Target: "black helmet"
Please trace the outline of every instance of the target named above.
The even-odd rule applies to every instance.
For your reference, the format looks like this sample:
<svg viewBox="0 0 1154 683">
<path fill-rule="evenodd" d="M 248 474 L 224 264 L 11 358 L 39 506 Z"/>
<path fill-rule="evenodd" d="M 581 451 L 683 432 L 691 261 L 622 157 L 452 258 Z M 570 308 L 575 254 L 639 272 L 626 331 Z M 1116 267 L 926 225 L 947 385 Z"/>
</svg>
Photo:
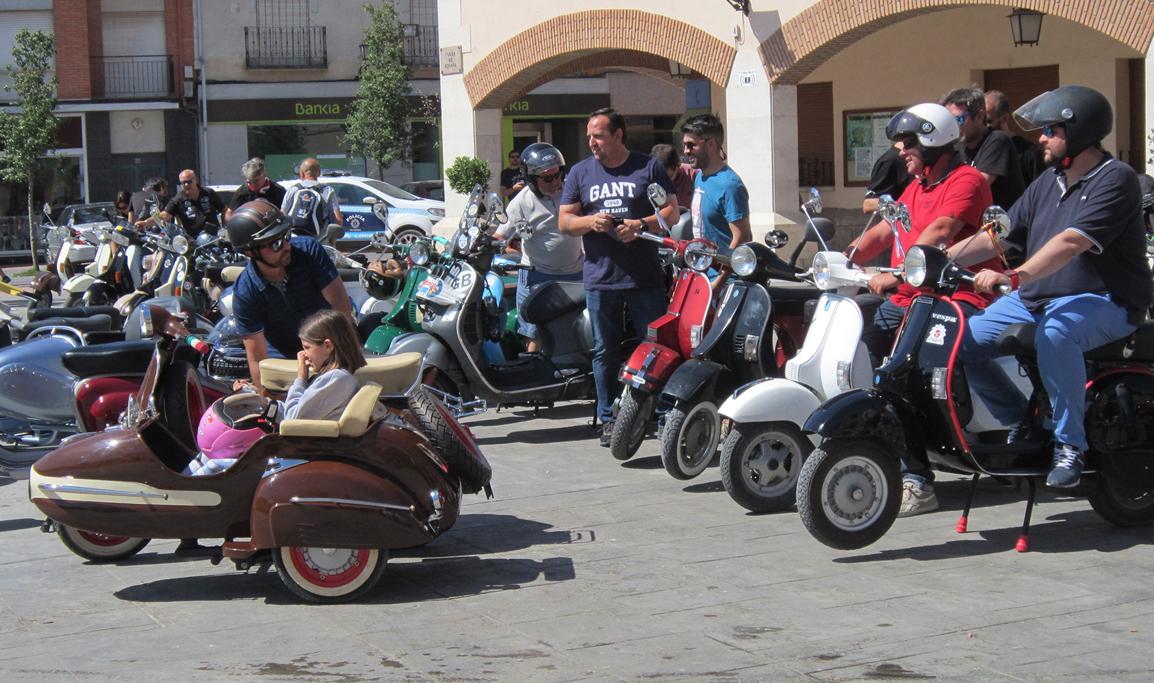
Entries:
<svg viewBox="0 0 1154 683">
<path fill-rule="evenodd" d="M 1060 162 L 1067 167 L 1071 160 L 1084 150 L 1097 144 L 1111 132 L 1113 121 L 1112 109 L 1108 100 L 1100 92 L 1084 86 L 1068 85 L 1040 94 L 1013 112 L 1015 120 L 1023 130 L 1037 130 L 1049 125 L 1064 125 L 1066 133 L 1067 157 Z"/>
<path fill-rule="evenodd" d="M 266 242 L 288 232 L 290 227 L 279 208 L 265 199 L 257 199 L 243 205 L 233 213 L 226 227 L 227 234 L 233 249 L 239 252 L 251 248 L 253 242 Z"/>
<path fill-rule="evenodd" d="M 377 299 L 384 300 L 397 295 L 402 287 L 403 279 L 384 274 L 374 269 L 364 268 L 359 270 L 359 281 L 369 295 Z"/>
<path fill-rule="evenodd" d="M 566 162 L 561 152 L 549 143 L 538 142 L 529 145 L 521 152 L 521 163 L 523 171 L 526 177 L 527 183 L 534 193 L 540 194 L 534 178 L 551 169 L 563 167 Z"/>
</svg>

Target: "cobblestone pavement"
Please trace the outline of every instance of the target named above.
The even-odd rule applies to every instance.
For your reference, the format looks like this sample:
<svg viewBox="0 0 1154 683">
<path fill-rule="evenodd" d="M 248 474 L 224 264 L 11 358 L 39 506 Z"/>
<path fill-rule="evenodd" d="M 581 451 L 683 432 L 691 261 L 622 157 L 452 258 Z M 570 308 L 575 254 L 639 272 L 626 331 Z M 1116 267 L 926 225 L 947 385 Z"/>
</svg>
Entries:
<svg viewBox="0 0 1154 683">
<path fill-rule="evenodd" d="M 652 439 L 631 462 L 618 463 L 591 437 L 589 404 L 568 404 L 533 415 L 531 411 L 491 412 L 468 419 L 493 464 L 495 499 L 470 496 L 457 525 L 429 547 L 395 554 L 380 585 L 360 603 L 321 607 L 298 604 L 270 570 L 241 573 L 227 565 L 174 556 L 175 541 L 155 541 L 134 559 L 115 565 L 88 565 L 39 529 L 40 519 L 27 499 L 26 482 L 0 482 L 0 676 L 3 680 L 414 681 L 869 681 L 906 679 L 948 681 L 1148 681 L 1154 678 L 1154 560 L 1151 528 L 1116 529 L 1101 521 L 1084 501 L 1042 493 L 1035 511 L 1031 553 L 1014 552 L 1025 497 L 1010 487 L 983 482 L 965 536 L 952 530 L 968 486 L 963 479 L 943 477 L 937 487 L 943 510 L 899 522 L 878 544 L 857 552 L 834 552 L 811 539 L 795 513 L 750 516 L 724 492 L 715 466 L 692 482 L 675 481 L 663 471 Z"/>
</svg>

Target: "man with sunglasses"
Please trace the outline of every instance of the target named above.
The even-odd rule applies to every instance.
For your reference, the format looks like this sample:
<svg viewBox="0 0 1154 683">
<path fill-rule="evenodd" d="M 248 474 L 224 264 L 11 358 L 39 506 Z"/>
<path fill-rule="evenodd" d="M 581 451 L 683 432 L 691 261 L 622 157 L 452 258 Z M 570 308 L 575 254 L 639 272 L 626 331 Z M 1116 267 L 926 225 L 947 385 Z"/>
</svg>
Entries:
<svg viewBox="0 0 1154 683">
<path fill-rule="evenodd" d="M 530 234 L 522 240 L 522 265 L 532 265 L 532 270 L 519 270 L 516 298 L 518 310 L 531 289 L 536 285 L 555 280 L 570 281 L 581 281 L 584 259 L 581 238 L 561 233 L 557 226 L 557 214 L 564 176 L 563 169 L 565 162 L 563 155 L 551 144 L 540 142 L 526 146 L 521 155 L 521 166 L 527 186 L 512 198 L 507 207 L 508 222 L 498 230 L 497 235 L 501 240 L 513 236 L 516 230 L 526 230 Z M 534 353 L 537 349 L 536 326 L 520 318 L 517 333 L 529 339 L 527 350 Z"/>
<path fill-rule="evenodd" d="M 264 159 L 257 156 L 242 164 L 241 170 L 245 181 L 235 192 L 225 213 L 225 221 L 230 220 L 233 212 L 241 206 L 256 199 L 266 199 L 277 206 L 281 206 L 286 193 L 283 187 L 269 179 Z"/>
<path fill-rule="evenodd" d="M 719 118 L 711 114 L 702 114 L 691 118 L 682 125 L 683 147 L 691 166 L 699 172 L 695 174 L 691 210 L 694 237 L 712 240 L 726 255 L 741 244 L 752 239 L 749 217 L 749 200 L 748 191 L 738 175 L 728 166 L 723 148 L 724 128 Z"/>
<path fill-rule="evenodd" d="M 949 249 L 964 268 L 1005 248 L 1024 252 L 1025 261 L 1012 271 L 980 270 L 974 283 L 979 292 L 992 292 L 1002 284 L 1016 290 L 994 302 L 968 324 L 960 353 L 970 385 L 983 397 L 995 418 L 1012 425 L 1007 442 L 1036 439 L 1030 428 L 1026 403 L 993 361 L 997 354 L 997 338 L 1010 323 L 1037 323 L 1034 341 L 1039 369 L 1052 411 L 1054 452 L 1046 484 L 1054 488 L 1072 488 L 1079 484 L 1088 443 L 1084 425 L 1086 388 L 1084 352 L 1130 334 L 1145 318 L 1154 297 L 1154 285 L 1146 260 L 1140 184 L 1131 167 L 1114 159 L 1100 144 L 1112 129 L 1113 115 L 1110 103 L 1099 91 L 1071 84 L 1039 95 L 1013 114 L 1023 130 L 1040 130 L 1045 162 L 1052 168 L 1039 175 L 1009 212 L 1011 229 L 996 243 L 983 234 Z"/>
<path fill-rule="evenodd" d="M 219 233 L 221 216 L 225 209 L 223 202 L 214 190 L 200 186 L 195 170 L 187 169 L 180 172 L 179 177 L 180 189 L 160 213 L 161 219 L 167 222 L 175 218 L 186 235 L 190 238 L 194 238 L 202 232 L 207 232 L 213 235 Z"/>
<path fill-rule="evenodd" d="M 349 296 L 332 261 L 315 238 L 304 236 L 291 237 L 290 227 L 280 209 L 266 200 L 259 199 L 239 207 L 225 228 L 233 248 L 249 257 L 249 261 L 234 287 L 233 314 L 238 332 L 242 335 L 252 383 L 257 389 L 261 389 L 259 362 L 267 357 L 294 358 L 301 349 L 298 334 L 301 322 L 316 311 L 331 308 L 353 315 Z"/>
<path fill-rule="evenodd" d="M 1010 136 L 999 130 L 991 130 L 987 123 L 984 92 L 977 88 L 961 88 L 950 91 L 940 102 L 955 117 L 961 132 L 962 145 L 961 149 L 964 162 L 977 169 L 990 186 L 994 203 L 1008 209 L 1021 195 L 1025 188 L 1018 153 Z"/>
</svg>

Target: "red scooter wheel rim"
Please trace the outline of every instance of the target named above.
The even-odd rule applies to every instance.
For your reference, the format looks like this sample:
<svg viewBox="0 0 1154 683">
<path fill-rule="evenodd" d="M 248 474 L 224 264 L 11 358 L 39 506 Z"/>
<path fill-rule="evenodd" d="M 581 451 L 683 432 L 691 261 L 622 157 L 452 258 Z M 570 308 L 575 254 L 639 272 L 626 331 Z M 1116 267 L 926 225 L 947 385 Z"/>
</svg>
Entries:
<svg viewBox="0 0 1154 683">
<path fill-rule="evenodd" d="M 369 549 L 361 549 L 353 550 L 337 549 L 335 553 L 347 553 L 344 562 L 336 566 L 330 563 L 319 563 L 326 551 L 322 548 L 292 547 L 290 551 L 291 562 L 300 577 L 314 585 L 329 588 L 341 587 L 354 581 L 369 568 Z M 314 553 L 318 554 L 314 560 Z"/>
<path fill-rule="evenodd" d="M 76 530 L 77 534 L 86 541 L 96 546 L 107 547 L 112 547 L 123 544 L 130 539 L 130 537 L 100 534 L 81 530 Z"/>
</svg>

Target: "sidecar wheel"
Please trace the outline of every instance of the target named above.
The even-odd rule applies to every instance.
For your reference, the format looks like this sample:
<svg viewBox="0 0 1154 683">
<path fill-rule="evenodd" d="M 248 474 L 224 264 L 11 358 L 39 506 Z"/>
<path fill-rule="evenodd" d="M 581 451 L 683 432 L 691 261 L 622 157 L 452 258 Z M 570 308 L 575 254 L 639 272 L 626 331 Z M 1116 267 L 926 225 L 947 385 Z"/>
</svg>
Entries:
<svg viewBox="0 0 1154 683">
<path fill-rule="evenodd" d="M 148 545 L 151 539 L 101 534 L 82 530 L 57 523 L 58 535 L 65 546 L 80 557 L 95 563 L 113 562 L 131 557 Z"/>
<path fill-rule="evenodd" d="M 303 547 L 292 546 L 276 549 L 273 554 L 278 576 L 291 592 L 306 602 L 321 603 L 338 603 L 357 599 L 372 589 L 379 580 L 385 568 L 388 551 L 376 549 L 358 549 Z"/>
<path fill-rule="evenodd" d="M 1088 493 L 1088 500 L 1092 508 L 1098 515 L 1111 524 L 1124 527 L 1150 525 L 1154 520 L 1154 490 L 1148 489 L 1137 493 L 1122 491 L 1106 476 L 1096 475 Z"/>
<path fill-rule="evenodd" d="M 874 443 L 863 440 L 838 439 L 825 442 L 808 457 L 801 469 L 796 491 L 798 511 L 807 530 L 818 540 L 830 547 L 845 550 L 859 549 L 875 542 L 887 532 L 896 518 L 901 503 L 902 483 L 897 458 L 883 453 Z"/>
<path fill-rule="evenodd" d="M 785 512 L 795 504 L 797 481 L 803 464 L 813 449 L 812 443 L 794 425 L 782 423 L 752 423 L 734 425 L 722 446 L 720 467 L 723 485 L 733 500 L 746 509 L 756 513 Z"/>
<path fill-rule="evenodd" d="M 673 408 L 666 415 L 664 426 L 661 433 L 662 463 L 669 474 L 678 480 L 689 480 L 701 474 L 712 461 L 720 439 L 720 417 L 717 406 L 711 402 L 705 401 L 690 407 L 687 413 L 684 407 Z"/>
<path fill-rule="evenodd" d="M 610 442 L 610 451 L 614 458 L 624 461 L 629 459 L 636 453 L 644 439 L 647 426 L 654 410 L 655 397 L 653 393 L 628 388 L 622 397 Z"/>
<path fill-rule="evenodd" d="M 471 449 L 472 435 L 465 427 L 451 417 L 447 407 L 422 385 L 417 385 L 408 397 L 408 404 L 422 431 L 448 465 L 450 470 L 460 480 L 464 493 L 477 493 L 491 480 L 492 470 L 490 465 L 475 445 Z"/>
<path fill-rule="evenodd" d="M 200 420 L 206 409 L 204 395 L 196 369 L 188 361 L 176 360 L 166 372 L 161 389 L 161 403 L 160 408 L 162 419 L 171 432 L 183 443 L 196 449 L 196 432 Z"/>
</svg>

